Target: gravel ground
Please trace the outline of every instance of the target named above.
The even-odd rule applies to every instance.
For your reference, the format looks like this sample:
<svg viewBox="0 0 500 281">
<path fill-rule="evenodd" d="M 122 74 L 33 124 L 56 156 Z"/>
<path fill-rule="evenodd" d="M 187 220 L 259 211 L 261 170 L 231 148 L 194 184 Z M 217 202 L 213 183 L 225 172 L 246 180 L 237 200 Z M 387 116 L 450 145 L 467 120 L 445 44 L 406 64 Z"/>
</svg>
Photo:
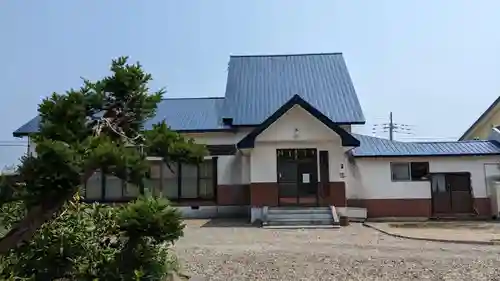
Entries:
<svg viewBox="0 0 500 281">
<path fill-rule="evenodd" d="M 306 230 L 274 230 L 246 227 L 225 223 L 224 227 L 199 227 L 204 223 L 200 221 L 189 221 L 184 237 L 176 244 L 175 249 L 187 273 L 202 276 L 207 280 L 385 280 L 500 280 L 500 246 L 473 246 L 415 241 L 393 238 L 357 224 L 340 229 Z"/>
</svg>

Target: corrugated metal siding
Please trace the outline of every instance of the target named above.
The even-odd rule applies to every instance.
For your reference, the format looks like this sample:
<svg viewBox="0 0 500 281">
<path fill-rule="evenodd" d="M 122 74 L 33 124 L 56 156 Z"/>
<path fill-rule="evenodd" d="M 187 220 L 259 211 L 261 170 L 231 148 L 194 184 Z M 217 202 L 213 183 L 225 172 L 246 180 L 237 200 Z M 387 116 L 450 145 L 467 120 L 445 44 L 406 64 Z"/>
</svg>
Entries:
<svg viewBox="0 0 500 281">
<path fill-rule="evenodd" d="M 463 155 L 500 155 L 500 144 L 494 141 L 467 141 L 445 142 L 406 142 L 390 141 L 386 139 L 354 134 L 355 137 L 360 140 L 360 147 L 355 148 L 353 151 L 353 155 L 357 157 L 379 157 L 402 156 L 440 156 Z"/>
<path fill-rule="evenodd" d="M 339 123 L 361 123 L 365 122 L 364 116 L 342 54 L 285 55 L 273 56 L 232 56 L 230 59 L 223 113 L 224 117 L 233 117 L 235 125 L 248 125 L 259 124 L 271 115 L 294 95 L 297 94 L 333 121 Z"/>
</svg>

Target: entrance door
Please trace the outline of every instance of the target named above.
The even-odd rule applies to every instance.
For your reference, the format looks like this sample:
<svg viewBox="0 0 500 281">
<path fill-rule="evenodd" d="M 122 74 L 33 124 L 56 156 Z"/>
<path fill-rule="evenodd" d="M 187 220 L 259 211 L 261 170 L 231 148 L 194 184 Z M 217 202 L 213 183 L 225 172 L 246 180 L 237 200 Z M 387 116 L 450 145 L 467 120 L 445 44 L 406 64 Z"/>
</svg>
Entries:
<svg viewBox="0 0 500 281">
<path fill-rule="evenodd" d="M 317 195 L 318 186 L 317 171 L 317 149 L 277 149 L 277 174 L 279 189 L 279 205 L 317 205 L 318 200 Z"/>
<path fill-rule="evenodd" d="M 432 202 L 433 212 L 435 214 L 469 214 L 473 212 L 473 199 L 471 189 L 470 173 L 443 173 L 441 174 L 432 174 L 431 179 Z"/>
</svg>

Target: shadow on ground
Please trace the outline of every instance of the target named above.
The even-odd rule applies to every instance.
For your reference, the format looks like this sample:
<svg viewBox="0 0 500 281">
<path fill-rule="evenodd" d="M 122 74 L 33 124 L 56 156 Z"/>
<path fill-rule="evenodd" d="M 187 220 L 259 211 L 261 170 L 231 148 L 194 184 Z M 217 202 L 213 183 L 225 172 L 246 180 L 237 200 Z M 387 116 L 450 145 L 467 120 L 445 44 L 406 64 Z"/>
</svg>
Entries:
<svg viewBox="0 0 500 281">
<path fill-rule="evenodd" d="M 249 219 L 241 219 L 237 218 L 231 219 L 224 219 L 221 218 L 217 219 L 210 219 L 200 227 L 207 228 L 231 228 L 240 227 L 244 228 L 255 227 L 257 226 L 251 224 L 248 220 Z"/>
</svg>

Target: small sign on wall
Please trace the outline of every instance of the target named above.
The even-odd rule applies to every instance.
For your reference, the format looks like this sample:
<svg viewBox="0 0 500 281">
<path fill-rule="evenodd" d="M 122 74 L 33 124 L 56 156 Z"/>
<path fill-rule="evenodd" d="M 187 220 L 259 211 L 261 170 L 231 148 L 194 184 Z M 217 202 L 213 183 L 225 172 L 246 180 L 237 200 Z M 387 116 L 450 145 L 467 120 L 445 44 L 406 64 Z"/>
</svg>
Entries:
<svg viewBox="0 0 500 281">
<path fill-rule="evenodd" d="M 302 183 L 310 183 L 310 175 L 311 174 L 306 173 L 302 174 Z"/>
</svg>

